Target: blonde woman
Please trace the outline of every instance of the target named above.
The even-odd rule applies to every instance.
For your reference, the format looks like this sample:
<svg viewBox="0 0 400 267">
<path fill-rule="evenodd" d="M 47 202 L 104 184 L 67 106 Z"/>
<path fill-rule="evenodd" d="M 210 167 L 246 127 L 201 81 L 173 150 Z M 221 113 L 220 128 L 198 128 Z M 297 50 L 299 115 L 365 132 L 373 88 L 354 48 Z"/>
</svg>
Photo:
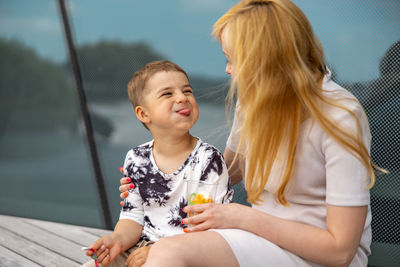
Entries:
<svg viewBox="0 0 400 267">
<path fill-rule="evenodd" d="M 325 67 L 323 51 L 306 17 L 298 7 L 288 0 L 244 0 L 233 7 L 216 22 L 213 33 L 220 42 L 227 59 L 226 72 L 232 76 L 232 83 L 228 99 L 237 98 L 236 113 L 225 154 L 233 183 L 238 182 L 243 176 L 252 208 L 234 203 L 226 205 L 206 204 L 185 207 L 184 211 L 200 213 L 195 216 L 183 219 L 182 223 L 188 226 L 186 234 L 160 240 L 151 250 L 145 266 L 244 266 L 366 266 L 371 242 L 371 220 L 369 188 L 374 184 L 375 178 L 369 153 L 370 137 L 368 122 L 363 110 L 354 96 L 331 80 L 329 72 Z"/>
</svg>

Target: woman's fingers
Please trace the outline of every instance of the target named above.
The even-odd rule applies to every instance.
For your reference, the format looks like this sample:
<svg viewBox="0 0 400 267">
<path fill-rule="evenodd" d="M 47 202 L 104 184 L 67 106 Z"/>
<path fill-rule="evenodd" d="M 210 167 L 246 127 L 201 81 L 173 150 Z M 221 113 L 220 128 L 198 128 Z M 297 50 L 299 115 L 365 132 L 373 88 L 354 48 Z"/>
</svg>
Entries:
<svg viewBox="0 0 400 267">
<path fill-rule="evenodd" d="M 209 211 L 211 210 L 217 205 L 213 204 L 203 204 L 199 205 L 188 206 L 183 209 L 183 210 L 189 214 L 197 214 L 183 219 L 182 222 L 183 224 L 192 225 L 192 226 L 185 229 L 185 232 L 188 232 L 205 230 L 209 229 L 212 224 L 214 224 L 213 219 L 213 213 Z"/>
<path fill-rule="evenodd" d="M 124 177 L 120 179 L 121 186 L 119 187 L 120 193 L 121 191 L 120 197 L 121 199 L 125 199 L 128 195 L 128 191 L 135 188 L 135 186 L 132 182 L 131 178 L 127 177 Z M 120 203 L 121 207 L 123 204 L 122 200 Z"/>
<path fill-rule="evenodd" d="M 119 191 L 123 193 L 124 192 L 126 192 L 131 189 L 134 189 L 135 185 L 134 187 L 134 184 L 130 183 L 130 184 L 121 185 L 119 188 Z"/>
<path fill-rule="evenodd" d="M 120 184 L 123 185 L 129 184 L 132 180 L 130 180 L 132 179 L 128 177 L 124 177 L 120 179 Z"/>
<path fill-rule="evenodd" d="M 215 227 L 211 227 L 209 222 L 206 221 L 196 225 L 193 225 L 190 227 L 185 228 L 184 231 L 186 233 L 196 232 L 201 231 L 205 231 L 209 229 L 213 228 Z"/>
<path fill-rule="evenodd" d="M 184 207 L 183 211 L 189 214 L 194 213 L 201 213 L 208 209 L 209 209 L 213 208 L 216 204 L 211 203 L 209 204 L 204 204 L 192 205 Z"/>
<path fill-rule="evenodd" d="M 135 188 L 135 186 L 132 182 L 132 179 L 129 177 L 124 177 L 120 179 L 120 182 L 121 186 L 119 187 L 120 193 L 121 191 L 120 197 L 121 199 L 125 199 L 128 195 L 128 191 Z M 122 167 L 119 168 L 120 172 L 122 173 L 124 172 L 124 168 Z M 124 204 L 123 200 L 122 202 L 121 200 L 120 205 L 123 206 Z"/>
<path fill-rule="evenodd" d="M 186 233 L 189 229 L 197 229 L 201 228 L 203 230 L 208 230 L 200 227 L 194 227 L 205 223 L 206 221 L 207 223 L 207 225 L 213 223 L 211 218 L 206 214 L 198 214 L 184 219 L 183 218 L 182 223 L 186 225 L 191 225 L 185 231 Z M 205 225 L 201 226 L 204 227 L 204 226 Z"/>
<path fill-rule="evenodd" d="M 249 207 L 242 205 L 234 203 L 228 204 L 218 204 L 210 203 L 212 204 L 207 204 L 188 206 L 184 208 L 184 211 L 190 214 L 192 213 L 196 215 L 183 219 L 182 222 L 183 224 L 190 225 L 190 227 L 185 228 L 185 232 L 203 231 L 209 229 L 236 228 L 239 221 L 240 223 L 241 214 Z"/>
<path fill-rule="evenodd" d="M 121 199 L 125 199 L 129 194 L 128 192 L 123 192 L 125 193 L 121 193 L 120 196 Z"/>
</svg>

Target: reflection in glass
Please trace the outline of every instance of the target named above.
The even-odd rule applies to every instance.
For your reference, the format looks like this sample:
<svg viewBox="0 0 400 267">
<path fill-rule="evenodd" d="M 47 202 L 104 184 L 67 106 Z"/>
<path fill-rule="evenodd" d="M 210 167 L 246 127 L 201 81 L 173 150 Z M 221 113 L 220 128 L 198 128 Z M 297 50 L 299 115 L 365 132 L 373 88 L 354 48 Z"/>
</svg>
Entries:
<svg viewBox="0 0 400 267">
<path fill-rule="evenodd" d="M 96 204 L 97 194 L 94 187 L 90 161 L 88 157 L 84 136 L 80 126 L 76 92 L 69 66 L 59 59 L 66 58 L 56 1 L 44 1 L 26 6 L 26 1 L 13 1 L 7 3 L 1 2 L 2 15 L 2 21 L 8 23 L 0 28 L 0 173 L 0 213 L 25 217 L 37 218 L 76 224 L 81 224 L 102 227 L 101 217 Z M 59 51 L 60 56 L 53 58 L 38 50 L 37 42 L 51 50 Z M 48 42 L 40 43 L 41 37 Z"/>
<path fill-rule="evenodd" d="M 71 15 L 76 34 L 77 50 L 89 106 L 93 120 L 93 126 L 97 134 L 98 147 L 105 178 L 114 221 L 118 220 L 119 208 L 119 195 L 118 190 L 120 174 L 118 170 L 123 163 L 128 150 L 152 139 L 151 135 L 137 120 L 126 92 L 127 84 L 133 74 L 148 62 L 163 59 L 169 59 L 182 66 L 188 72 L 190 81 L 200 108 L 200 118 L 191 133 L 216 146 L 223 151 L 228 132 L 225 116 L 224 103 L 228 78 L 224 71 L 224 59 L 217 42 L 211 40 L 210 30 L 213 23 L 219 15 L 217 11 L 210 9 L 196 11 L 187 9 L 186 5 L 179 5 L 180 1 L 158 2 L 159 7 L 155 10 L 147 3 L 140 1 L 125 2 L 120 0 L 117 5 L 113 5 L 113 12 L 109 12 L 110 6 L 105 2 L 96 2 L 97 12 L 92 12 L 94 2 L 71 1 L 72 11 Z M 191 34 L 208 46 L 213 45 L 213 49 L 205 49 L 193 44 L 194 38 L 186 37 L 186 29 L 191 29 Z M 217 60 L 208 51 L 218 55 L 220 60 L 218 72 L 211 74 L 209 68 L 216 68 L 211 64 Z M 105 24 L 105 19 L 112 14 L 119 15 Z M 188 63 L 188 59 L 194 55 L 204 59 L 196 62 L 195 58 Z M 174 14 L 165 19 L 167 10 Z M 201 13 L 206 16 L 200 20 L 198 17 Z M 228 2 L 226 8 L 230 7 Z"/>
</svg>

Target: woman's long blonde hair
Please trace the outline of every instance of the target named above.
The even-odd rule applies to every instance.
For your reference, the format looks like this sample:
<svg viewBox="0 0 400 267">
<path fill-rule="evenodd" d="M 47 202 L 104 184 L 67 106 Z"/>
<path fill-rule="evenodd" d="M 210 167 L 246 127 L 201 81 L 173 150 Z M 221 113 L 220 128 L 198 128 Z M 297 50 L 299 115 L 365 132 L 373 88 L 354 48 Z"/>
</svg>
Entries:
<svg viewBox="0 0 400 267">
<path fill-rule="evenodd" d="M 369 153 L 362 140 L 360 122 L 355 113 L 322 93 L 322 82 L 326 71 L 322 47 L 317 39 L 307 18 L 299 8 L 288 0 L 244 0 L 233 7 L 214 24 L 213 34 L 221 43 L 222 32 L 226 29 L 228 33 L 228 41 L 234 72 L 230 90 L 227 97 L 228 103 L 232 108 L 235 95 L 240 103 L 238 112 L 244 115 L 239 143 L 239 147 L 245 147 L 245 156 L 247 161 L 246 186 L 249 203 L 257 203 L 269 177 L 280 146 L 288 140 L 283 176 L 276 197 L 281 204 L 289 205 L 285 195 L 287 185 L 294 173 L 300 124 L 306 118 L 311 116 L 323 129 L 346 149 L 359 158 L 368 170 L 370 177 L 370 187 L 374 185 L 375 177 Z M 323 112 L 321 102 L 344 109 L 352 115 L 357 126 L 357 136 L 341 128 Z"/>
</svg>

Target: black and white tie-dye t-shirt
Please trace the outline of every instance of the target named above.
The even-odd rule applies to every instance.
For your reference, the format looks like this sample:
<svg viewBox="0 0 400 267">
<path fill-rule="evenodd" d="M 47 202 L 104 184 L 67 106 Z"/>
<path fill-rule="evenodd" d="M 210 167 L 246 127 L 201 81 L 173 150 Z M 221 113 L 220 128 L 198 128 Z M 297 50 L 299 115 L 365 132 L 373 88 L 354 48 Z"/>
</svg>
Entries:
<svg viewBox="0 0 400 267">
<path fill-rule="evenodd" d="M 120 215 L 120 219 L 129 219 L 143 225 L 142 239 L 147 240 L 156 241 L 163 237 L 170 236 L 183 233 L 183 226 L 180 221 L 187 216 L 182 210 L 187 204 L 186 191 L 186 180 L 198 180 L 212 182 L 218 182 L 216 199 L 216 203 L 228 203 L 232 200 L 233 190 L 231 187 L 227 168 L 222 155 L 216 148 L 198 139 L 197 145 L 187 159 L 179 169 L 171 174 L 165 174 L 158 168 L 153 157 L 152 150 L 153 140 L 129 151 L 125 159 L 124 168 L 124 175 L 131 178 L 136 187 L 129 191 L 129 195 L 125 200 Z"/>
</svg>

